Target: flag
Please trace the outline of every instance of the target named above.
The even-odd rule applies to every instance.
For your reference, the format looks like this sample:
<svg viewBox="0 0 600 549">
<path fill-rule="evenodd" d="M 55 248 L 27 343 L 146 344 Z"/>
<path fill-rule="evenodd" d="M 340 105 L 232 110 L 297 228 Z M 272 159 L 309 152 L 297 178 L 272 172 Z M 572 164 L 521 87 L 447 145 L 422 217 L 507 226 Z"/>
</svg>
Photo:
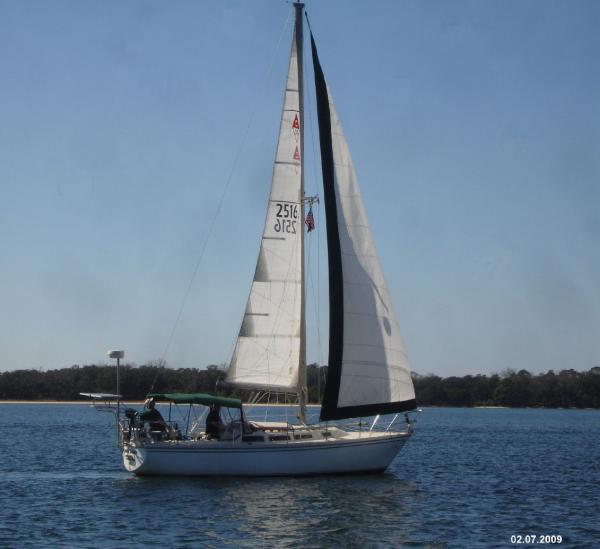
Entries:
<svg viewBox="0 0 600 549">
<path fill-rule="evenodd" d="M 307 232 L 310 232 L 315 229 L 315 224 L 313 215 L 312 211 L 312 207 L 308 213 L 305 220 L 305 224 L 307 227 Z"/>
</svg>

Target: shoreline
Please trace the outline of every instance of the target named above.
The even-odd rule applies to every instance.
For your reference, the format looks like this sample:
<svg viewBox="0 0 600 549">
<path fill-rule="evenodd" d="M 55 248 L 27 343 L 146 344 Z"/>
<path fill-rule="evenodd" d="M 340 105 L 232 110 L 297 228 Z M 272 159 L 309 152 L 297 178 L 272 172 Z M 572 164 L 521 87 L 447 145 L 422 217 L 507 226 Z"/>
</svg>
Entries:
<svg viewBox="0 0 600 549">
<path fill-rule="evenodd" d="M 62 401 L 56 400 L 13 400 L 0 400 L 0 406 L 5 405 L 84 405 L 91 406 L 103 404 L 116 403 L 115 399 L 111 401 L 93 400 Z M 553 408 L 537 407 L 520 407 L 498 406 L 454 406 L 432 405 L 425 408 L 451 408 L 482 409 L 525 410 L 600 410 L 599 408 L 571 408 L 557 407 Z M 294 407 L 298 404 L 290 404 L 274 403 L 266 404 L 255 404 L 251 406 L 272 407 Z M 120 402 L 122 406 L 144 406 L 144 400 L 122 401 Z M 320 408 L 321 404 L 312 403 L 305 405 L 309 408 Z M 158 402 L 158 406 L 166 406 L 169 402 Z M 245 407 L 250 405 L 244 402 Z"/>
<path fill-rule="evenodd" d="M 91 405 L 105 403 L 115 403 L 115 400 L 97 400 L 89 399 L 91 400 L 71 401 L 45 400 L 0 400 L 0 405 L 7 404 L 38 405 Z M 255 404 L 255 406 L 283 407 L 287 406 L 292 407 L 297 406 L 297 404 L 290 404 L 272 403 L 270 404 Z M 145 401 L 126 401 L 122 400 L 119 402 L 123 405 L 136 405 L 143 406 Z M 320 407 L 320 404 L 306 404 L 307 408 L 316 407 Z M 167 405 L 169 402 L 157 402 L 157 405 Z M 244 405 L 248 405 L 248 403 L 243 403 Z"/>
</svg>

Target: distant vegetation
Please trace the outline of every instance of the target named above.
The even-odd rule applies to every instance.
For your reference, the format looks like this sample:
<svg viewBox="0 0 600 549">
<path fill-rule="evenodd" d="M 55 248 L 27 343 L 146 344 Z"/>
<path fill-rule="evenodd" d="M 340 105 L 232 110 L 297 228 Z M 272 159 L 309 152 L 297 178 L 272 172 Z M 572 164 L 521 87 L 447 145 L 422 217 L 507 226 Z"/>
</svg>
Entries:
<svg viewBox="0 0 600 549">
<path fill-rule="evenodd" d="M 588 371 L 580 372 L 570 369 L 556 373 L 551 370 L 546 373 L 534 375 L 525 370 L 516 371 L 508 370 L 499 375 L 483 375 L 441 378 L 434 375 L 421 376 L 414 374 L 413 378 L 418 405 L 461 406 L 487 406 L 567 408 L 600 408 L 600 367 L 595 367 Z"/>
<path fill-rule="evenodd" d="M 116 368 L 112 365 L 93 365 L 81 366 L 75 365 L 71 367 L 54 370 L 19 370 L 0 373 L 0 400 L 81 400 L 80 392 L 95 392 L 116 393 Z M 221 384 L 217 387 L 218 382 L 225 380 L 226 371 L 222 367 L 211 365 L 204 369 L 190 368 L 173 369 L 168 367 L 162 360 L 151 364 L 140 366 L 122 365 L 120 369 L 120 391 L 125 400 L 143 400 L 148 392 L 201 392 L 216 393 L 226 396 L 248 397 L 248 393 L 225 387 Z M 315 365 L 310 365 L 307 371 L 309 390 L 309 399 L 313 402 L 318 402 L 320 388 L 324 383 L 326 367 L 319 368 Z"/>
<path fill-rule="evenodd" d="M 483 375 L 443 378 L 433 375 L 413 375 L 418 404 L 422 406 L 478 406 L 600 408 L 600 367 L 595 367 L 588 371 L 566 370 L 533 375 L 525 370 L 516 371 L 508 370 L 499 375 Z M 89 365 L 47 371 L 33 370 L 20 370 L 0 373 L 0 400 L 79 400 L 79 392 L 116 392 L 115 366 Z M 169 369 L 163 361 L 138 367 L 127 365 L 121 367 L 121 392 L 126 400 L 142 400 L 148 392 L 217 392 L 223 395 L 244 397 L 248 394 L 221 387 L 216 389 L 218 381 L 225 380 L 224 369 L 214 365 L 204 369 L 189 368 L 183 369 Z M 308 366 L 309 402 L 319 402 L 328 367 Z"/>
</svg>

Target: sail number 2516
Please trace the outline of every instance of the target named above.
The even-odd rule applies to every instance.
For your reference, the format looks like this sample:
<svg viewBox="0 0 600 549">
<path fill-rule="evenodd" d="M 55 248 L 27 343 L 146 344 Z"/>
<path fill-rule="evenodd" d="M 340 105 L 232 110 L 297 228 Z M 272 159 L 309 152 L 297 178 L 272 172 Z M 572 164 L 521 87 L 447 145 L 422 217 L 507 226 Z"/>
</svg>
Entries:
<svg viewBox="0 0 600 549">
<path fill-rule="evenodd" d="M 276 220 L 274 226 L 274 230 L 277 232 L 283 232 L 285 233 L 296 234 L 296 225 L 298 217 L 298 204 L 280 203 L 275 203 L 276 211 Z"/>
</svg>

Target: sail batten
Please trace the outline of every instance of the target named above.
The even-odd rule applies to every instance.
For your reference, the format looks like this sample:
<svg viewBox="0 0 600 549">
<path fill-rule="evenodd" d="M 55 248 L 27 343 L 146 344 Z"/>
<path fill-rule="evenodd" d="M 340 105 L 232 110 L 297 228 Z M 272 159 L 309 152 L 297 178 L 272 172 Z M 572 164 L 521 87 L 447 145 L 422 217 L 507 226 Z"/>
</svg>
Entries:
<svg viewBox="0 0 600 549">
<path fill-rule="evenodd" d="M 368 222 L 349 150 L 320 64 L 314 39 L 311 33 L 311 41 L 316 89 L 327 228 L 330 300 L 330 330 L 328 372 L 320 420 L 329 420 L 397 412 L 413 409 L 415 405 L 415 395 L 406 354 L 393 307 Z"/>
</svg>

